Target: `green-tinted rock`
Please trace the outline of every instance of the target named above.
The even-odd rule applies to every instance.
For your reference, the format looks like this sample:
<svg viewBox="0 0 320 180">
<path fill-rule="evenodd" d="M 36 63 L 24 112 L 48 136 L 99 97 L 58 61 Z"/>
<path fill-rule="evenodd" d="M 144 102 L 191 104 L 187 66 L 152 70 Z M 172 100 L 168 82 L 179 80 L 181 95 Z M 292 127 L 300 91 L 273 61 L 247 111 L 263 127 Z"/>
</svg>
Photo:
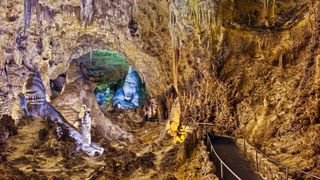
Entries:
<svg viewBox="0 0 320 180">
<path fill-rule="evenodd" d="M 87 54 L 81 57 L 80 59 L 84 65 L 84 66 L 86 70 L 84 73 L 86 77 L 87 77 L 94 82 L 104 82 L 109 84 L 118 82 L 119 80 L 123 80 L 127 73 L 128 66 L 129 66 L 125 58 L 115 52 L 104 50 L 97 50 L 99 51 L 94 51 L 92 54 L 92 60 L 90 60 L 90 53 Z"/>
</svg>

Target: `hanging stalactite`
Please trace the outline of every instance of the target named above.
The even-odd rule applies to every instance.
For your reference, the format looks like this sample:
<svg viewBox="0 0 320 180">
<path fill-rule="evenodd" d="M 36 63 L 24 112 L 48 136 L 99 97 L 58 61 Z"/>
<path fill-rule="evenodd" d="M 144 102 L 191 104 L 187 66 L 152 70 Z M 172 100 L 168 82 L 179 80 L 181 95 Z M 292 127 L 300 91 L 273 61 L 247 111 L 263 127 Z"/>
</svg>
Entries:
<svg viewBox="0 0 320 180">
<path fill-rule="evenodd" d="M 53 18 L 56 14 L 56 12 L 48 6 L 44 5 L 40 4 L 42 3 L 38 3 L 34 6 L 36 6 L 36 13 L 38 24 L 40 24 L 44 21 L 49 22 L 47 23 L 51 23 L 53 19 Z"/>
<path fill-rule="evenodd" d="M 30 25 L 31 17 L 32 13 L 32 9 L 31 2 L 33 0 L 24 0 L 24 33 L 26 33 L 26 31 Z"/>
<path fill-rule="evenodd" d="M 24 33 L 26 33 L 27 29 L 30 27 L 32 14 L 32 10 L 33 8 L 38 6 L 38 0 L 24 0 Z M 38 15 L 38 12 L 37 13 Z"/>
<path fill-rule="evenodd" d="M 273 0 L 272 7 L 272 22 L 274 27 L 275 19 L 275 11 L 276 5 L 275 7 L 276 3 L 276 0 Z"/>
<path fill-rule="evenodd" d="M 269 12 L 268 14 L 269 8 L 269 0 L 265 0 L 264 3 L 263 16 L 264 14 L 265 24 L 267 26 L 269 26 L 269 21 L 268 20 Z"/>
<path fill-rule="evenodd" d="M 172 65 L 173 83 L 176 92 L 180 92 L 178 90 L 178 72 L 179 54 L 179 34 L 178 32 L 179 30 L 177 22 L 177 13 L 178 15 L 177 9 L 174 3 L 171 3 L 170 8 L 170 18 L 169 29 L 171 38 L 171 42 L 174 49 L 173 51 L 174 51 L 173 57 L 174 57 Z"/>
<path fill-rule="evenodd" d="M 94 8 L 93 6 L 94 2 L 93 1 L 95 0 L 83 0 L 79 1 L 81 2 L 81 18 L 82 22 L 86 25 L 90 24 L 92 21 L 92 17 L 94 12 Z"/>
<path fill-rule="evenodd" d="M 218 23 L 220 23 L 218 19 L 217 13 L 218 11 L 218 2 L 214 1 L 207 1 L 193 0 L 189 0 L 190 14 L 190 19 L 194 20 L 195 25 L 195 29 L 197 34 L 199 43 L 200 43 L 203 36 L 206 35 L 209 37 L 208 46 L 212 45 L 212 42 L 219 36 L 220 32 L 219 26 Z"/>
</svg>

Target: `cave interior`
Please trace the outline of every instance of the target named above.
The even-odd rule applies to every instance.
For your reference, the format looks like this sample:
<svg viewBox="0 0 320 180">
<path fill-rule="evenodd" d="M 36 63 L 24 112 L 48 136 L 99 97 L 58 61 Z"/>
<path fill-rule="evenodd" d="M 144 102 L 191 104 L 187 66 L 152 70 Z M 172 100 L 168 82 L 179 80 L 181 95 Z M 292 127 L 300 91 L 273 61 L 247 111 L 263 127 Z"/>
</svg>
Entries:
<svg viewBox="0 0 320 180">
<path fill-rule="evenodd" d="M 246 166 L 250 171 L 240 172 L 244 179 L 320 179 L 320 0 L 314 0 L 83 0 L 0 0 L 0 179 L 217 179 L 223 179 L 223 171 L 226 179 L 235 177 L 226 167 L 230 152 L 235 153 Z M 235 172 L 240 171 L 232 160 L 230 165 Z M 212 152 L 216 148 L 218 155 Z M 221 161 L 225 159 L 225 166 Z"/>
</svg>

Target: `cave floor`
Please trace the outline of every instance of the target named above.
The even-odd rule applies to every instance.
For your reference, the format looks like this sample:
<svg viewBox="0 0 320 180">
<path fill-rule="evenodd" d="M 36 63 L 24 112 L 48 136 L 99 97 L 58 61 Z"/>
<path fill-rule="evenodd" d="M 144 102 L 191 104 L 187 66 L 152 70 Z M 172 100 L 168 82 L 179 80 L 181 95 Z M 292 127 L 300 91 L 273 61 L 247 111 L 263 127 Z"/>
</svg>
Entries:
<svg viewBox="0 0 320 180">
<path fill-rule="evenodd" d="M 253 167 L 236 145 L 235 145 L 233 140 L 229 138 L 215 136 L 213 140 L 214 146 L 215 146 L 215 150 L 219 155 L 222 160 L 242 179 L 251 180 L 259 180 L 262 178 L 254 171 L 255 167 Z M 235 178 L 229 171 L 224 168 L 223 176 L 227 179 L 235 179 Z M 217 158 L 214 159 L 214 160 L 216 167 L 220 167 L 221 164 Z M 221 178 L 221 173 L 219 172 L 218 172 L 220 176 Z"/>
<path fill-rule="evenodd" d="M 48 123 L 39 119 L 35 119 L 23 126 L 19 127 L 17 135 L 10 137 L 5 149 L 7 155 L 7 159 L 4 163 L 0 164 L 0 179 L 8 177 L 11 178 L 44 178 L 71 179 L 151 179 L 163 179 L 173 175 L 179 179 L 186 179 L 186 177 L 191 177 L 188 179 L 197 179 L 201 177 L 197 171 L 200 171 L 202 164 L 194 161 L 204 161 L 202 157 L 204 152 L 203 149 L 197 148 L 190 159 L 179 168 L 163 171 L 163 158 L 167 155 L 167 152 L 175 148 L 176 145 L 171 138 L 165 138 L 160 142 L 156 143 L 160 135 L 161 127 L 164 127 L 164 123 L 154 122 L 145 122 L 130 132 L 135 136 L 136 141 L 131 144 L 112 143 L 101 141 L 99 142 L 105 149 L 104 155 L 97 157 L 89 157 L 81 152 L 77 152 L 72 142 L 66 141 L 58 141 L 55 136 L 52 130 L 48 130 Z M 170 169 L 170 163 L 164 163 Z"/>
</svg>

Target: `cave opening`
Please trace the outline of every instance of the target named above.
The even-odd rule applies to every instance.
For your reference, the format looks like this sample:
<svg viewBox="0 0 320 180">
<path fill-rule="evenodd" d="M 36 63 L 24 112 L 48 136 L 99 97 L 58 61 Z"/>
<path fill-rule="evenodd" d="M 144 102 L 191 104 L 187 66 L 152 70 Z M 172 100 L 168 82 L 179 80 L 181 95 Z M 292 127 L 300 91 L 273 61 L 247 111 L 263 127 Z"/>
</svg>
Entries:
<svg viewBox="0 0 320 180">
<path fill-rule="evenodd" d="M 145 86 L 136 70 L 129 64 L 125 57 L 114 51 L 106 50 L 98 50 L 91 52 L 84 55 L 79 58 L 80 68 L 85 78 L 93 82 L 94 86 L 93 90 L 96 97 L 96 100 L 99 105 L 101 110 L 105 112 L 106 111 L 111 110 L 115 108 L 122 109 L 135 109 L 142 105 L 147 95 L 146 91 Z"/>
</svg>

